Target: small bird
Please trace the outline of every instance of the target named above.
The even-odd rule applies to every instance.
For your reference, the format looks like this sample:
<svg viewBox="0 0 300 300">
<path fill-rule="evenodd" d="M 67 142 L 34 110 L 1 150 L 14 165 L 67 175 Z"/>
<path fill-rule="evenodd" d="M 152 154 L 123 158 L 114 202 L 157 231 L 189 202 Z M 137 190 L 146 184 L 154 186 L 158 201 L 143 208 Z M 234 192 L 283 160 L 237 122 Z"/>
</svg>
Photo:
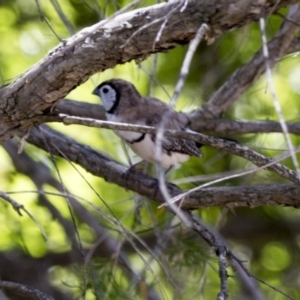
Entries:
<svg viewBox="0 0 300 300">
<path fill-rule="evenodd" d="M 152 97 L 142 97 L 133 84 L 127 81 L 119 79 L 111 79 L 100 84 L 94 89 L 93 94 L 99 96 L 102 100 L 106 112 L 106 116 L 108 121 L 151 126 L 158 128 L 167 112 L 168 112 L 168 119 L 165 123 L 165 129 L 189 131 L 188 127 L 190 122 L 187 116 L 181 113 L 176 112 L 166 104 L 160 100 Z M 179 167 L 181 163 L 187 161 L 190 156 L 202 157 L 202 154 L 194 141 L 175 138 L 165 136 L 162 142 L 162 152 L 161 163 L 164 168 Z M 136 154 L 144 160 L 153 163 L 157 163 L 156 154 L 156 134 L 149 134 L 134 132 L 115 130 L 114 132 L 123 140 L 127 143 Z"/>
</svg>

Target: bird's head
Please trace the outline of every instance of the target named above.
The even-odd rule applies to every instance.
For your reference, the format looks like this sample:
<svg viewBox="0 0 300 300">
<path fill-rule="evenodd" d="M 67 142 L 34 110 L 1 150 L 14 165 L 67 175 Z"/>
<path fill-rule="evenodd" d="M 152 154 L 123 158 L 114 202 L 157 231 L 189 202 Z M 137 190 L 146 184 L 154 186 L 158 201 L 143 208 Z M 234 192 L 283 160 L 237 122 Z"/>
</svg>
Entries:
<svg viewBox="0 0 300 300">
<path fill-rule="evenodd" d="M 130 82 L 124 80 L 118 79 L 112 79 L 102 83 L 95 88 L 92 94 L 96 95 L 100 97 L 103 103 L 103 105 L 107 113 L 113 114 L 118 106 L 121 98 L 123 102 L 127 100 L 130 102 L 134 101 L 140 97 L 140 95 L 135 88 Z M 127 103 L 130 104 L 132 103 Z"/>
</svg>

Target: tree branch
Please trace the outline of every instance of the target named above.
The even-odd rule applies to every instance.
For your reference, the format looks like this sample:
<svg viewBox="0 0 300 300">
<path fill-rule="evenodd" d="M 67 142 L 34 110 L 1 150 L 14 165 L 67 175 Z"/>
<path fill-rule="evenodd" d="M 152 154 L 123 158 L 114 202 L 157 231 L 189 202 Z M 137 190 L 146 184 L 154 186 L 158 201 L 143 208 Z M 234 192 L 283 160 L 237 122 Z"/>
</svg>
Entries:
<svg viewBox="0 0 300 300">
<path fill-rule="evenodd" d="M 251 60 L 232 74 L 229 78 L 208 100 L 201 108 L 189 115 L 193 123 L 198 119 L 219 117 L 230 106 L 265 72 L 266 67 L 263 49 L 255 54 Z M 299 29 L 299 25 L 297 25 L 288 21 L 285 21 L 281 29 L 272 40 L 267 43 L 267 45 L 269 52 L 269 63 L 270 67 L 273 67 L 277 61 L 289 52 L 289 47 L 293 49 L 296 47 L 296 40 L 294 43 L 295 35 Z M 300 10 L 299 9 L 294 13 L 288 17 L 298 24 L 300 21 Z"/>
<path fill-rule="evenodd" d="M 14 294 L 18 294 L 24 296 L 28 299 L 43 300 L 54 300 L 54 298 L 45 294 L 34 288 L 30 286 L 22 284 L 6 281 L 0 281 L 0 288 L 11 292 Z"/>
<path fill-rule="evenodd" d="M 203 133 L 205 132 L 217 134 L 228 135 L 258 133 L 271 133 L 282 132 L 282 130 L 279 122 L 268 120 L 246 121 L 217 119 L 194 119 L 190 127 L 195 131 Z M 71 116 L 101 120 L 106 120 L 104 107 L 101 105 L 64 99 L 56 106 L 57 110 L 61 113 Z M 300 134 L 300 123 L 286 122 L 289 133 L 296 134 Z M 47 122 L 49 119 L 42 117 L 39 120 L 35 119 L 37 124 Z"/>
<path fill-rule="evenodd" d="M 300 185 L 300 176 L 292 170 L 278 163 L 273 158 L 268 158 L 252 150 L 247 147 L 232 141 L 209 136 L 194 132 L 170 130 L 165 130 L 164 135 L 181 139 L 193 140 L 203 145 L 209 145 L 219 149 L 221 149 L 250 161 L 257 166 L 274 172 L 280 176 Z M 61 115 L 57 116 L 53 115 L 52 117 L 45 117 L 50 121 L 55 121 L 62 122 L 65 124 L 76 124 L 117 130 L 141 132 L 142 133 L 156 133 L 159 129 L 153 127 L 131 124 L 119 123 L 89 119 L 85 119 Z"/>
<path fill-rule="evenodd" d="M 259 121 L 244 121 L 213 119 L 207 120 L 199 120 L 195 121 L 192 125 L 193 129 L 199 132 L 208 132 L 216 134 L 233 135 L 238 134 L 261 133 L 282 133 L 282 129 L 279 122 L 271 121 L 257 120 Z M 300 134 L 300 123 L 286 123 L 286 125 L 290 134 Z"/>
<path fill-rule="evenodd" d="M 82 205 L 72 196 L 60 182 L 53 177 L 48 167 L 42 163 L 38 163 L 25 153 L 17 154 L 17 146 L 11 141 L 7 141 L 2 145 L 11 157 L 17 171 L 25 175 L 33 181 L 39 192 L 38 197 L 40 204 L 46 207 L 52 215 L 55 220 L 56 218 L 65 231 L 66 236 L 69 238 L 73 245 L 72 250 L 72 258 L 82 264 L 82 258 L 78 252 L 78 246 L 73 226 L 67 219 L 63 218 L 61 214 L 51 202 L 47 198 L 46 193 L 43 193 L 43 186 L 47 184 L 61 192 L 61 197 L 67 196 L 77 217 L 91 228 L 95 234 L 98 241 L 98 247 L 95 247 L 94 251 L 101 257 L 105 257 L 108 259 L 115 259 L 117 263 L 129 280 L 140 282 L 143 280 L 136 275 L 125 252 L 120 250 L 117 256 L 116 249 L 119 249 L 119 242 L 109 235 L 105 228 L 101 226 L 100 222 Z M 147 286 L 149 293 L 149 299 L 159 299 L 155 291 L 151 286 Z M 101 248 L 101 254 L 98 249 Z M 0 197 L 2 195 L 0 190 Z"/>
<path fill-rule="evenodd" d="M 157 188 L 157 180 L 135 170 L 128 170 L 128 168 L 119 164 L 103 154 L 62 135 L 42 125 L 41 130 L 33 129 L 28 139 L 29 142 L 46 151 L 50 150 L 55 155 L 60 156 L 64 155 L 67 159 L 80 165 L 89 172 L 108 181 L 129 189 L 149 198 L 156 200 L 159 204 L 164 203 L 163 198 Z M 296 207 L 300 205 L 299 196 L 300 188 L 294 185 L 269 185 L 242 187 L 244 186 L 205 188 L 188 195 L 180 205 L 184 209 L 197 209 L 201 207 L 221 206 L 222 207 L 236 207 L 240 206 L 255 207 L 265 205 L 282 205 Z M 182 193 L 182 190 L 171 184 L 167 184 L 168 190 L 171 196 L 174 197 Z M 47 145 L 44 143 L 47 139 Z"/>
<path fill-rule="evenodd" d="M 287 5 L 300 2 L 295 0 L 275 1 L 267 0 L 262 5 L 260 0 L 235 3 L 234 8 L 230 2 L 215 0 L 207 1 L 189 0 L 183 10 L 180 1 L 174 1 L 132 11 L 101 22 L 83 30 L 69 39 L 65 40 L 20 78 L 11 84 L 0 89 L 0 143 L 13 136 L 15 130 L 33 126 L 31 118 L 49 112 L 55 104 L 77 86 L 84 82 L 95 73 L 135 59 L 144 59 L 151 54 L 173 48 L 178 45 L 188 43 L 194 36 L 200 25 L 204 22 L 208 23 L 212 29 L 210 38 L 219 36 L 228 31 L 259 19 L 260 7 L 268 13 Z M 160 39 L 153 44 L 161 27 L 165 15 L 172 10 L 167 23 L 160 35 Z M 137 30 L 144 26 L 147 30 L 147 34 L 142 30 L 136 34 Z M 125 44 L 127 40 L 132 37 L 132 43 Z M 152 22 L 160 18 L 162 22 Z"/>
</svg>

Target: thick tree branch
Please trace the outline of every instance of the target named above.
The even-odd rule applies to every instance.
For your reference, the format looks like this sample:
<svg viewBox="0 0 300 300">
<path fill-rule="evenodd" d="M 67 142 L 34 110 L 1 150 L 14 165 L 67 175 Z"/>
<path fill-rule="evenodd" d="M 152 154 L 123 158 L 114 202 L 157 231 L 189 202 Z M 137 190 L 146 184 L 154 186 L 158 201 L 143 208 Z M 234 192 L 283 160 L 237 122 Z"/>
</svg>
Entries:
<svg viewBox="0 0 300 300">
<path fill-rule="evenodd" d="M 14 83 L 0 89 L 0 142 L 4 141 L 14 134 L 14 130 L 32 126 L 31 118 L 38 115 L 45 114 L 61 99 L 77 86 L 85 81 L 95 73 L 113 67 L 117 64 L 124 63 L 134 59 L 143 59 L 152 53 L 164 51 L 180 44 L 188 43 L 194 36 L 200 25 L 205 22 L 211 26 L 211 37 L 216 37 L 230 30 L 258 20 L 262 8 L 268 13 L 285 6 L 300 2 L 295 0 L 275 1 L 268 0 L 263 3 L 259 0 L 236 2 L 214 0 L 210 1 L 189 0 L 184 10 L 182 1 L 172 1 L 137 10 L 106 20 L 83 30 L 68 40 L 64 41 Z M 156 41 L 157 35 L 167 14 L 171 11 L 167 23 L 160 35 L 160 40 Z M 144 27 L 148 32 L 145 35 L 145 30 L 137 30 Z M 127 42 L 131 37 L 131 43 Z"/>
<path fill-rule="evenodd" d="M 45 294 L 38 290 L 30 286 L 13 282 L 5 281 L 0 281 L 0 288 L 11 292 L 14 294 L 18 294 L 29 299 L 42 300 L 54 300 L 54 298 Z"/>
<path fill-rule="evenodd" d="M 211 120 L 198 120 L 192 125 L 193 129 L 199 132 L 208 132 L 216 134 L 233 135 L 238 134 L 261 133 L 282 133 L 282 129 L 279 122 L 259 120 L 260 121 L 242 121 L 228 120 L 224 120 L 218 119 L 220 120 L 209 119 Z M 300 134 L 300 123 L 286 123 L 287 128 L 289 133 L 294 134 Z"/>
<path fill-rule="evenodd" d="M 58 156 L 62 156 L 73 162 L 77 163 L 89 172 L 108 181 L 129 189 L 149 198 L 156 200 L 159 203 L 163 203 L 163 198 L 157 188 L 157 180 L 135 170 L 130 170 L 91 148 L 80 144 L 44 126 L 39 129 L 33 129 L 28 139 L 29 142 L 37 146 Z M 242 206 L 255 207 L 265 205 L 282 205 L 296 207 L 300 205 L 299 196 L 300 188 L 294 185 L 262 185 L 264 186 L 232 187 L 205 188 L 190 194 L 180 204 L 182 208 L 191 209 L 196 209 L 202 207 L 218 206 L 227 207 L 235 207 Z M 171 196 L 174 197 L 182 193 L 180 189 L 174 185 L 168 184 L 168 189 Z"/>
<path fill-rule="evenodd" d="M 191 126 L 195 131 L 203 133 L 207 132 L 207 133 L 227 135 L 258 133 L 270 133 L 283 132 L 279 122 L 267 120 L 247 121 L 228 120 L 220 119 L 207 119 L 203 120 L 199 119 L 195 119 Z M 73 100 L 62 100 L 56 107 L 59 112 L 67 115 L 72 116 L 102 120 L 106 120 L 104 107 L 101 105 L 75 101 Z M 288 122 L 286 123 L 289 133 L 300 134 L 300 123 L 294 123 Z M 37 124 L 47 122 L 47 118 L 41 117 L 37 123 Z"/>
<path fill-rule="evenodd" d="M 186 225 L 190 227 L 202 237 L 208 244 L 214 248 L 219 256 L 219 267 L 221 283 L 221 287 L 219 296 L 227 298 L 227 284 L 226 261 L 227 257 L 230 257 L 238 263 L 241 263 L 236 257 L 226 246 L 223 240 L 207 228 L 189 212 L 186 211 L 186 206 L 182 212 L 186 216 L 188 221 Z M 48 151 L 53 151 L 53 153 L 69 159 L 69 152 L 71 156 L 70 160 L 77 162 L 77 158 L 82 162 L 82 158 L 86 157 L 90 158 L 92 155 L 86 155 L 82 156 L 78 151 L 78 145 L 74 141 L 70 143 L 71 148 L 69 149 L 68 153 L 62 150 L 63 145 L 56 140 L 55 141 L 53 132 L 41 127 L 39 134 L 43 130 L 41 138 L 33 139 L 33 140 L 38 141 L 38 144 L 42 142 Z M 90 166 L 94 165 L 97 169 L 102 171 L 103 167 L 94 160 L 95 156 L 102 157 L 95 151 L 93 151 L 92 163 Z M 163 198 L 156 186 L 152 188 L 152 193 L 159 201 L 163 201 Z M 114 171 L 114 166 L 111 164 L 109 168 L 106 172 L 107 177 L 112 175 Z M 131 172 L 125 175 L 125 186 L 129 186 Z M 139 186 L 145 185 L 145 178 L 139 175 L 139 179 L 143 179 Z M 62 144 L 67 145 L 71 140 L 65 138 Z M 175 187 L 170 186 L 171 193 L 177 191 Z M 224 199 L 224 190 L 220 198 Z M 249 206 L 249 197 L 247 194 L 247 203 Z M 36 138 L 36 134 L 34 134 L 28 138 L 34 137 Z M 60 139 L 64 137 L 61 135 L 56 137 Z M 233 201 L 236 202 L 236 198 L 232 197 Z M 121 178 L 123 174 L 119 174 L 119 178 Z M 298 200 L 298 196 L 296 196 L 297 202 Z M 87 149 L 88 151 L 88 147 L 83 147 Z M 265 193 L 263 197 L 265 200 Z"/>
<path fill-rule="evenodd" d="M 106 120 L 105 111 L 104 107 L 102 105 L 98 104 L 93 104 L 85 102 L 81 102 L 67 99 L 64 99 L 60 101 L 59 102 L 55 108 L 55 111 L 57 111 L 64 114 L 73 116 L 84 117 L 102 120 Z"/>
<path fill-rule="evenodd" d="M 252 208 L 260 206 L 272 206 L 280 205 L 296 207 L 300 207 L 300 201 L 299 196 L 300 188 L 294 185 L 286 184 L 272 184 L 270 185 L 244 186 L 206 188 L 190 195 L 184 199 L 181 204 L 184 207 L 188 209 L 195 209 L 199 208 L 203 205 L 206 207 L 218 205 L 219 206 L 232 208 L 237 207 L 250 207 Z"/>
<path fill-rule="evenodd" d="M 201 144 L 208 145 L 221 149 L 244 158 L 245 159 L 250 161 L 257 166 L 274 172 L 280 176 L 300 185 L 300 178 L 297 173 L 290 169 L 277 163 L 274 159 L 265 157 L 262 155 L 244 146 L 232 141 L 208 136 L 199 133 L 173 130 L 165 130 L 165 136 L 175 137 L 181 139 L 186 139 L 195 141 Z M 131 124 L 119 123 L 89 119 L 85 119 L 61 115 L 57 116 L 53 115 L 52 117 L 46 117 L 50 121 L 64 122 L 64 124 L 75 124 L 111 129 L 116 129 L 126 131 L 132 131 L 144 133 L 156 133 L 159 129 L 153 127 Z"/>
</svg>

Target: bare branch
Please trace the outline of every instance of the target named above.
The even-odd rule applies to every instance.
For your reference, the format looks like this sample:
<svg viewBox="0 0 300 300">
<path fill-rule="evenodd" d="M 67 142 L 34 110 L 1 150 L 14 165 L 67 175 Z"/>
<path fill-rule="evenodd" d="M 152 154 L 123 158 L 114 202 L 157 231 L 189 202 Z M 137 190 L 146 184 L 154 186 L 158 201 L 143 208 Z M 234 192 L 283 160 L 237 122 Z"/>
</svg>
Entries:
<svg viewBox="0 0 300 300">
<path fill-rule="evenodd" d="M 52 153 L 59 156 L 63 153 L 71 161 L 79 164 L 90 173 L 103 178 L 108 181 L 129 189 L 149 198 L 156 200 L 159 204 L 164 203 L 163 197 L 157 189 L 157 180 L 150 177 L 142 173 L 125 167 L 112 160 L 105 155 L 60 134 L 44 126 L 42 127 L 43 134 L 48 140 Z M 182 208 L 189 209 L 196 209 L 200 207 L 220 206 L 231 207 L 245 206 L 254 207 L 264 205 L 283 205 L 296 207 L 300 206 L 299 197 L 300 188 L 294 185 L 267 185 L 242 187 L 228 187 L 206 188 L 191 194 L 187 197 L 181 205 Z M 33 129 L 28 139 L 29 142 L 47 151 L 47 148 L 41 135 L 36 129 Z M 168 184 L 167 187 L 171 196 L 174 197 L 182 193 L 180 189 L 173 185 Z M 55 144 L 56 147 L 50 146 Z M 59 148 L 60 152 L 56 150 Z"/>
<path fill-rule="evenodd" d="M 0 197 L 10 203 L 15 211 L 21 216 L 22 216 L 21 210 L 25 212 L 34 222 L 40 230 L 45 240 L 47 240 L 47 236 L 43 228 L 36 219 L 24 206 L 20 204 L 9 196 L 8 194 L 2 191 L 0 191 Z"/>
<path fill-rule="evenodd" d="M 23 209 L 23 205 L 22 205 L 9 196 L 8 194 L 2 191 L 0 191 L 0 198 L 1 198 L 10 203 L 15 211 L 20 215 L 18 216 L 22 216 L 21 209 Z"/>
<path fill-rule="evenodd" d="M 64 24 L 70 35 L 74 35 L 75 33 L 75 31 L 71 23 L 68 19 L 64 12 L 63 11 L 58 1 L 56 0 L 51 0 L 51 2 L 58 15 Z"/>
<path fill-rule="evenodd" d="M 240 207 L 250 207 L 252 208 L 260 206 L 272 206 L 281 205 L 295 207 L 300 207 L 300 203 L 299 196 L 300 188 L 294 185 L 286 184 L 271 184 L 269 185 L 243 186 L 206 188 L 196 192 L 188 196 L 181 204 L 181 206 L 187 209 L 196 209 L 202 207 L 219 206 L 231 208 Z"/>
<path fill-rule="evenodd" d="M 53 300 L 55 299 L 50 296 L 49 296 L 30 286 L 24 284 L 20 284 L 12 282 L 6 281 L 0 281 L 0 288 L 12 292 L 10 293 L 18 294 L 24 296 L 29 299 L 44 300 Z"/>
<path fill-rule="evenodd" d="M 279 122 L 259 120 L 255 121 L 246 121 L 226 120 L 216 119 L 218 120 L 210 119 L 208 120 L 195 120 L 195 123 L 192 124 L 192 129 L 199 132 L 208 132 L 217 134 L 232 135 L 238 134 L 257 133 L 271 133 L 282 132 L 281 126 Z M 288 123 L 287 121 L 286 125 L 289 133 L 292 134 L 300 134 L 300 123 Z"/>
<path fill-rule="evenodd" d="M 220 292 L 218 295 L 217 299 L 220 300 L 226 300 L 228 297 L 228 288 L 227 281 L 228 275 L 226 270 L 227 266 L 227 249 L 224 247 L 220 247 L 218 250 L 219 265 L 219 269 L 220 285 Z"/>
<path fill-rule="evenodd" d="M 242 2 L 236 3 L 234 10 L 228 0 L 222 3 L 218 0 L 201 2 L 196 0 L 186 1 L 186 7 L 182 12 L 179 7 L 170 17 L 169 21 L 162 33 L 160 39 L 155 45 L 155 49 L 151 48 L 161 24 L 155 24 L 147 29 L 147 36 L 142 32 L 134 37 L 133 42 L 126 46 L 122 47 L 130 36 L 139 28 L 154 20 L 164 16 L 177 5 L 179 1 L 172 1 L 155 5 L 148 8 L 143 8 L 105 20 L 89 28 L 86 28 L 71 38 L 62 42 L 45 57 L 20 78 L 13 83 L 0 89 L 0 118 L 1 122 L 0 141 L 4 141 L 14 134 L 14 130 L 33 126 L 31 118 L 51 110 L 54 105 L 75 87 L 84 82 L 94 73 L 113 67 L 117 64 L 124 63 L 133 59 L 144 59 L 152 53 L 163 51 L 188 42 L 193 38 L 200 25 L 208 19 L 212 30 L 212 36 L 216 37 L 228 31 L 259 19 L 259 7 L 264 7 L 266 13 L 279 8 L 300 1 L 292 0 L 281 1 L 278 5 L 271 0 L 265 1 L 262 5 L 260 0 L 249 1 L 246 5 Z M 288 33 L 288 39 L 279 41 L 283 44 L 290 45 Z M 111 48 L 115 49 L 112 56 Z M 285 51 L 281 51 L 282 56 Z"/>
<path fill-rule="evenodd" d="M 8 141 L 3 144 L 4 147 L 11 157 L 17 171 L 24 174 L 30 178 L 34 183 L 37 186 L 40 203 L 46 207 L 52 214 L 54 218 L 59 220 L 65 231 L 66 236 L 70 238 L 72 242 L 76 247 L 73 246 L 73 252 L 72 257 L 79 257 L 77 249 L 78 245 L 74 230 L 69 221 L 62 217 L 61 213 L 57 210 L 47 198 L 45 193 L 43 191 L 43 185 L 47 184 L 61 192 L 60 194 L 56 193 L 56 196 L 68 198 L 73 209 L 77 217 L 90 227 L 95 233 L 98 238 L 98 243 L 93 250 L 98 255 L 103 257 L 112 258 L 112 254 L 115 253 L 118 247 L 119 241 L 112 238 L 93 215 L 71 195 L 61 183 L 53 177 L 48 167 L 42 163 L 37 163 L 29 156 L 24 152 L 18 156 L 16 144 L 11 141 Z M 116 262 L 128 277 L 131 280 L 140 282 L 140 280 L 131 267 L 125 252 L 120 251 L 119 254 L 114 256 Z M 154 290 L 149 286 L 148 288 L 151 293 L 152 300 L 157 299 L 155 290 Z M 84 263 L 88 263 L 87 255 L 85 255 Z M 78 262 L 82 262 L 82 257 L 80 257 Z M 92 255 L 91 250 L 88 256 Z M 101 248 L 101 254 L 100 252 L 98 248 Z"/>
<path fill-rule="evenodd" d="M 218 117 L 231 105 L 238 100 L 238 98 L 266 71 L 265 58 L 262 48 L 260 51 L 256 53 L 250 61 L 239 69 L 235 71 L 231 77 L 211 96 L 201 109 L 197 110 L 190 115 L 192 122 L 198 118 L 211 118 Z M 267 47 L 269 51 L 269 60 L 270 68 L 274 66 L 277 60 L 287 53 L 289 48 L 295 37 L 295 35 L 299 29 L 298 25 L 290 22 L 285 22 L 281 29 L 272 40 L 268 42 Z M 300 12 L 299 9 L 296 14 L 292 16 L 295 22 L 300 22 Z"/>
<path fill-rule="evenodd" d="M 162 144 L 164 137 L 165 124 L 169 120 L 170 116 L 172 110 L 168 110 L 164 115 L 157 131 L 156 136 L 155 157 L 157 161 L 157 165 L 159 186 L 160 190 L 164 197 L 165 202 L 168 203 L 169 208 L 185 223 L 188 223 L 186 218 L 179 208 L 170 201 L 171 199 L 167 189 L 164 172 L 161 161 L 162 159 Z M 209 28 L 207 24 L 201 24 L 201 25 L 197 32 L 195 38 L 191 42 L 188 49 L 183 62 L 179 78 L 176 85 L 175 90 L 169 104 L 170 108 L 174 106 L 181 91 L 184 85 L 185 80 L 189 70 L 192 59 L 197 48 L 200 42 L 204 36 L 207 32 Z"/>
<path fill-rule="evenodd" d="M 298 174 L 288 168 L 277 163 L 273 159 L 265 157 L 262 155 L 252 150 L 247 147 L 231 141 L 214 137 L 207 136 L 199 133 L 171 130 L 165 130 L 164 135 L 184 139 L 193 140 L 201 144 L 208 145 L 224 150 L 228 152 L 242 157 L 245 159 L 250 161 L 258 167 L 265 167 L 269 170 L 274 172 L 284 178 L 288 179 L 297 184 L 300 184 L 300 178 Z M 95 120 L 91 119 L 84 119 L 75 117 L 63 116 L 54 116 L 48 119 L 59 121 L 62 121 L 66 124 L 77 124 L 102 128 L 113 129 L 117 129 L 125 131 L 133 131 L 145 133 L 156 133 L 159 129 L 153 127 L 129 124 Z"/>
<path fill-rule="evenodd" d="M 195 131 L 203 133 L 205 132 L 217 134 L 228 135 L 255 133 L 270 133 L 283 132 L 279 122 L 268 120 L 258 120 L 254 121 L 248 120 L 241 121 L 241 120 L 206 119 L 196 118 L 191 124 L 191 129 Z M 102 105 L 80 102 L 72 100 L 62 100 L 56 107 L 59 112 L 66 115 L 101 120 L 106 120 L 105 111 Z M 287 129 L 290 134 L 300 134 L 300 123 L 286 122 Z M 40 118 L 42 119 L 36 119 L 38 123 L 47 122 L 47 119 Z"/>
<path fill-rule="evenodd" d="M 276 95 L 275 88 L 273 81 L 269 56 L 269 50 L 268 50 L 266 34 L 265 29 L 265 21 L 262 16 L 260 19 L 260 25 L 263 47 L 262 45 L 263 55 L 265 59 L 265 64 L 267 79 L 268 87 L 269 87 L 273 102 L 276 111 L 279 118 L 280 126 L 281 124 L 283 134 L 290 153 L 295 169 L 299 175 L 300 172 L 298 161 L 296 155 L 295 150 L 290 137 L 288 134 L 288 130 L 286 124 L 279 101 Z M 300 11 L 298 5 L 292 5 L 290 9 L 288 17 L 292 19 L 300 20 Z M 295 28 L 299 29 L 299 25 L 296 25 Z M 284 25 L 283 27 L 285 27 L 285 23 Z M 292 32 L 291 35 L 293 37 Z M 298 14 L 298 19 L 297 17 Z"/>
</svg>

